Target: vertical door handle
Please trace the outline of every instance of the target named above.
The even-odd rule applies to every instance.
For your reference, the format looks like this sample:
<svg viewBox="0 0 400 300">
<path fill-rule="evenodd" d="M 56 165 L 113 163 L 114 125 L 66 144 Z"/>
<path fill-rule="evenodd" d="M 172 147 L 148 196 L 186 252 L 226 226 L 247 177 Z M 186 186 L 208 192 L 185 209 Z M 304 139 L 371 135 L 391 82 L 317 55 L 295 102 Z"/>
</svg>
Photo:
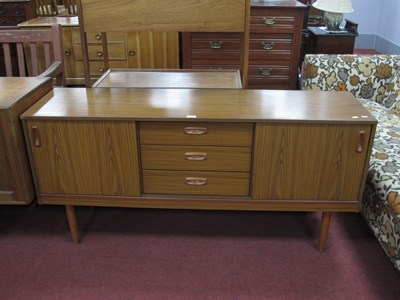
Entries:
<svg viewBox="0 0 400 300">
<path fill-rule="evenodd" d="M 34 146 L 37 147 L 41 147 L 41 139 L 39 129 L 37 126 L 32 126 L 32 130 Z"/>
<path fill-rule="evenodd" d="M 363 152 L 364 149 L 365 137 L 366 134 L 365 131 L 361 130 L 363 131 L 359 131 L 358 137 L 357 139 L 356 152 L 359 153 Z"/>
</svg>

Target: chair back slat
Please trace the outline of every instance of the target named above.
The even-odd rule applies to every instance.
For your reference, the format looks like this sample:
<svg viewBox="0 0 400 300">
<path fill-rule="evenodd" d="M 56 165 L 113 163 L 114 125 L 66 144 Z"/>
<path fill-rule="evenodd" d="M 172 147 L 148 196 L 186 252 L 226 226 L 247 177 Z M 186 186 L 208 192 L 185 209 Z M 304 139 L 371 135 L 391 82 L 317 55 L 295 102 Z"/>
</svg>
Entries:
<svg viewBox="0 0 400 300">
<path fill-rule="evenodd" d="M 16 44 L 17 52 L 17 56 L 19 76 L 21 77 L 25 77 L 26 75 L 25 54 L 24 56 L 24 47 L 23 43 L 18 43 Z"/>
<path fill-rule="evenodd" d="M 8 43 L 4 43 L 3 46 L 3 50 L 5 63 L 6 73 L 7 77 L 12 77 L 12 70 L 11 57 L 10 44 Z"/>
<path fill-rule="evenodd" d="M 57 79 L 57 84 L 65 87 L 64 58 L 62 48 L 62 34 L 60 25 L 55 25 L 48 29 L 27 30 L 25 29 L 8 29 L 0 30 L 0 46 L 2 43 L 4 50 L 6 72 L 7 76 L 48 76 Z M 19 74 L 12 74 L 14 65 L 14 73 L 18 63 Z M 15 56 L 15 49 L 17 50 Z M 26 70 L 29 71 L 28 75 Z"/>
<path fill-rule="evenodd" d="M 30 54 L 31 58 L 31 62 L 32 72 L 33 76 L 38 76 L 39 74 L 39 70 L 37 56 L 37 47 L 36 43 L 32 42 L 30 42 L 29 45 Z"/>
<path fill-rule="evenodd" d="M 51 58 L 50 47 L 50 43 L 46 42 L 43 43 L 44 53 L 45 65 L 46 69 L 49 68 L 49 67 L 51 63 Z"/>
</svg>

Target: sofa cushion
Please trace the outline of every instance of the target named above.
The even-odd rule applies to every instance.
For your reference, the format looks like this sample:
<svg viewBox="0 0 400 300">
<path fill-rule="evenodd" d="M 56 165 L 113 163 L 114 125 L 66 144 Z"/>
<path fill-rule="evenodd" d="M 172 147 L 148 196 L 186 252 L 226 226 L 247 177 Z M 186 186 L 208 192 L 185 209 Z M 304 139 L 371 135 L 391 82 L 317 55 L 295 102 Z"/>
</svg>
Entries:
<svg viewBox="0 0 400 300">
<path fill-rule="evenodd" d="M 383 102 L 383 105 L 397 115 L 400 116 L 400 67 L 395 73 L 391 83 L 389 85 L 387 89 L 387 94 Z"/>
<path fill-rule="evenodd" d="M 327 55 L 321 54 L 311 55 L 309 54 L 305 56 L 302 73 L 303 74 L 302 83 L 302 89 L 321 90 L 333 90 L 340 91 L 345 90 L 349 91 L 357 98 L 371 100 L 380 103 L 388 97 L 388 93 L 387 88 L 392 81 L 395 73 L 400 67 L 400 55 L 373 55 L 369 56 L 349 55 Z"/>
<path fill-rule="evenodd" d="M 372 150 L 365 191 L 362 203 L 361 212 L 363 216 L 395 266 L 400 272 L 400 151 L 400 117 L 393 114 L 393 112 L 374 102 L 366 100 L 359 100 L 374 116 L 378 121 L 375 138 Z"/>
</svg>

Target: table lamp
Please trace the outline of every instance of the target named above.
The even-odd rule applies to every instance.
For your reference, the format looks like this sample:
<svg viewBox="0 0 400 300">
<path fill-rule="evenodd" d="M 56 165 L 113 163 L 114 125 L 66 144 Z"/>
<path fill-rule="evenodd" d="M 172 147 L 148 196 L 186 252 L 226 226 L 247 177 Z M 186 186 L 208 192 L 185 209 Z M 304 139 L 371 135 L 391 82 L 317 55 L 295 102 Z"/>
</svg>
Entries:
<svg viewBox="0 0 400 300">
<path fill-rule="evenodd" d="M 311 5 L 315 8 L 325 11 L 325 18 L 326 22 L 327 30 L 332 31 L 337 31 L 341 29 L 339 27 L 343 19 L 343 13 L 349 13 L 353 11 L 351 0 L 317 0 Z"/>
</svg>

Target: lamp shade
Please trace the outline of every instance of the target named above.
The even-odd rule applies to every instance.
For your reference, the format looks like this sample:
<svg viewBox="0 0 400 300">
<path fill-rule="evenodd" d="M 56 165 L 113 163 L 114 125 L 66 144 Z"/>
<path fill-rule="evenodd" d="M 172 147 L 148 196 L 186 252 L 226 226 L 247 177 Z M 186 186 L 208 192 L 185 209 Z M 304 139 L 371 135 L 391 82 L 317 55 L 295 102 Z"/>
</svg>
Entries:
<svg viewBox="0 0 400 300">
<path fill-rule="evenodd" d="M 318 0 L 312 4 L 312 6 L 318 9 L 325 11 L 337 13 L 348 13 L 353 12 L 353 10 L 351 0 Z"/>
</svg>

